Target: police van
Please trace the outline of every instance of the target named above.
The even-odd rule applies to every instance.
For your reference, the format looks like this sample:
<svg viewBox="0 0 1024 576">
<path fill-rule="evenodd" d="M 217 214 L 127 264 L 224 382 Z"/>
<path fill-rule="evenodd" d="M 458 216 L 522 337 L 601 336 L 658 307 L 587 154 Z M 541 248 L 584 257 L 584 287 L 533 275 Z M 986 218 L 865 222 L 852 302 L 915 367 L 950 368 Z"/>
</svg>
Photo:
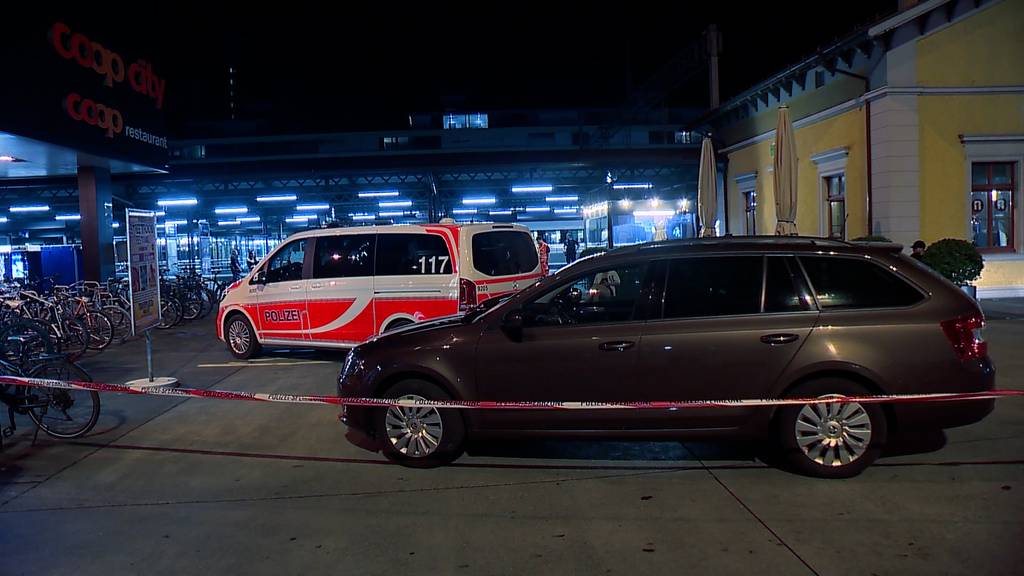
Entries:
<svg viewBox="0 0 1024 576">
<path fill-rule="evenodd" d="M 537 248 L 526 226 L 510 224 L 444 224 L 402 225 L 308 230 L 295 234 L 284 241 L 245 277 L 228 288 L 218 314 L 217 334 L 236 358 L 247 359 L 259 353 L 261 346 L 287 347 L 349 348 L 381 333 L 405 325 L 464 312 L 487 299 L 514 293 L 541 278 L 542 274 Z"/>
</svg>

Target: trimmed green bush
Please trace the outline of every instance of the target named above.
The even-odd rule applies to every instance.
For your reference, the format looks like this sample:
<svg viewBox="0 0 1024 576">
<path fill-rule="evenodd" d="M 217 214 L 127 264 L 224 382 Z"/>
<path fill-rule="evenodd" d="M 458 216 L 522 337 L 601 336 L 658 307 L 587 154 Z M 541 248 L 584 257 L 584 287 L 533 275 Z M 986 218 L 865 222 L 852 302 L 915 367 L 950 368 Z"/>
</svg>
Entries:
<svg viewBox="0 0 1024 576">
<path fill-rule="evenodd" d="M 982 257 L 973 243 L 959 239 L 946 238 L 929 245 L 922 257 L 922 261 L 943 276 L 955 284 L 961 286 L 970 284 L 980 277 L 984 265 Z"/>
</svg>

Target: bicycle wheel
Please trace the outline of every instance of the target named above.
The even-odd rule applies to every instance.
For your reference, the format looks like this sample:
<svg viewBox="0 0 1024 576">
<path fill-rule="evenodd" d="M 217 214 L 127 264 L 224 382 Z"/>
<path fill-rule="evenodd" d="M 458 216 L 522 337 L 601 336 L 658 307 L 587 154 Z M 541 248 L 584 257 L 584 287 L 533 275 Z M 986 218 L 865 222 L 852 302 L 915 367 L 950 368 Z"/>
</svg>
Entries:
<svg viewBox="0 0 1024 576">
<path fill-rule="evenodd" d="M 196 320 L 200 315 L 203 307 L 201 301 L 193 295 L 189 295 L 182 303 L 182 316 L 184 320 L 191 321 Z"/>
<path fill-rule="evenodd" d="M 113 341 L 114 335 L 114 329 L 112 320 L 103 312 L 95 311 L 89 311 L 79 318 L 86 326 L 88 330 L 88 336 L 87 347 L 91 350 L 103 350 Z"/>
<path fill-rule="evenodd" d="M 180 308 L 174 300 L 168 299 L 161 299 L 161 323 L 156 327 L 159 329 L 167 329 L 177 324 L 181 321 L 181 315 Z"/>
<path fill-rule="evenodd" d="M 97 422 L 100 410 L 100 398 L 96 391 L 47 388 L 31 388 L 24 391 L 28 397 L 26 403 L 30 417 L 39 428 L 52 437 L 61 438 L 75 438 L 85 435 Z M 72 362 L 68 361 L 52 361 L 43 363 L 30 372 L 29 377 L 52 379 L 66 381 L 93 381 L 88 373 Z"/>
<path fill-rule="evenodd" d="M 58 337 L 54 339 L 59 343 L 59 351 L 71 360 L 75 360 L 85 353 L 88 347 L 90 337 L 88 329 L 83 322 L 77 319 L 70 318 L 64 320 L 64 331 L 63 338 Z M 50 325 L 51 335 L 55 334 L 56 326 Z"/>
<path fill-rule="evenodd" d="M 103 306 L 102 311 L 110 318 L 113 324 L 114 332 L 114 338 L 119 342 L 123 342 L 131 333 L 131 319 L 129 314 L 118 306 L 113 305 Z"/>
</svg>

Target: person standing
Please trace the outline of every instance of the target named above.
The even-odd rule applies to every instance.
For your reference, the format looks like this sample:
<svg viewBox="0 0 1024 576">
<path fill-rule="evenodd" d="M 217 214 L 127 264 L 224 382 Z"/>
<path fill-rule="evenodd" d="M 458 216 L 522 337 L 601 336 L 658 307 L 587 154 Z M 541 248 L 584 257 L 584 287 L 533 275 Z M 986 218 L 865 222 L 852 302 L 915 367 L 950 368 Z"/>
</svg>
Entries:
<svg viewBox="0 0 1024 576">
<path fill-rule="evenodd" d="M 921 262 L 924 253 L 926 249 L 926 244 L 921 240 L 916 240 L 912 245 L 912 251 L 910 255 L 913 258 Z"/>
<path fill-rule="evenodd" d="M 250 271 L 257 265 L 258 261 L 253 250 L 249 249 L 247 257 L 247 266 Z"/>
<path fill-rule="evenodd" d="M 232 276 L 232 281 L 237 281 L 241 276 L 241 269 L 238 250 L 237 248 L 233 248 L 231 253 L 230 264 L 230 269 Z"/>
<path fill-rule="evenodd" d="M 549 273 L 549 264 L 550 246 L 545 241 L 542 234 L 538 234 L 536 239 L 538 252 L 540 261 L 541 272 L 546 277 Z"/>
<path fill-rule="evenodd" d="M 567 265 L 572 263 L 576 259 L 577 255 L 578 243 L 572 233 L 568 233 L 565 238 L 564 245 L 565 256 Z"/>
</svg>

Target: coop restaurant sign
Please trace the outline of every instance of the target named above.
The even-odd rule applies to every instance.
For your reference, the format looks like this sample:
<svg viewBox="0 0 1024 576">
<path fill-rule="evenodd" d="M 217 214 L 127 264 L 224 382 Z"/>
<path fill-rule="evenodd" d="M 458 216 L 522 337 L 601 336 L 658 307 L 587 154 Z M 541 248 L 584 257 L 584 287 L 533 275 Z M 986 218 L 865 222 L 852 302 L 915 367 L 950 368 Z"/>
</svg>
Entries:
<svg viewBox="0 0 1024 576">
<path fill-rule="evenodd" d="M 87 152 L 94 155 L 132 162 L 155 168 L 164 168 L 167 157 L 167 140 L 163 125 L 163 116 L 167 106 L 168 83 L 151 60 L 122 41 L 107 38 L 108 33 L 60 19 L 8 18 L 0 27 L 0 42 L 8 52 L 20 55 L 4 64 L 9 85 L 0 94 L 0 130 Z"/>
</svg>

